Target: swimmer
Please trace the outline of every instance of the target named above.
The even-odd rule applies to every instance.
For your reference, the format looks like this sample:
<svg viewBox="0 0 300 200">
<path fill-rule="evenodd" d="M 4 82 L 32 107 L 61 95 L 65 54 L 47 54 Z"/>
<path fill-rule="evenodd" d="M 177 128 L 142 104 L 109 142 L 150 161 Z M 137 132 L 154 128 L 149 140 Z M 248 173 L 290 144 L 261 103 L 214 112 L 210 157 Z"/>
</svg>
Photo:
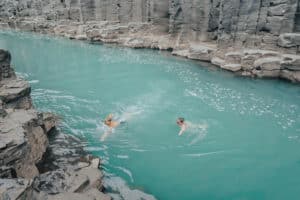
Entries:
<svg viewBox="0 0 300 200">
<path fill-rule="evenodd" d="M 102 135 L 100 140 L 103 141 L 113 132 L 114 128 L 118 127 L 121 124 L 125 123 L 125 120 L 121 120 L 117 121 L 113 120 L 113 116 L 114 115 L 110 114 L 105 118 L 105 120 L 103 121 L 105 125 L 109 127 L 109 129 L 105 131 L 103 135 Z"/>
<path fill-rule="evenodd" d="M 181 128 L 179 133 L 178 134 L 180 137 L 182 135 L 185 130 L 186 132 L 187 127 L 187 123 L 186 125 L 184 118 L 180 117 L 176 120 L 177 125 Z"/>
<path fill-rule="evenodd" d="M 110 127 L 110 128 L 114 128 L 120 125 L 120 122 L 116 121 L 113 121 L 113 116 L 114 115 L 110 114 L 105 118 L 104 123 L 104 124 Z"/>
</svg>

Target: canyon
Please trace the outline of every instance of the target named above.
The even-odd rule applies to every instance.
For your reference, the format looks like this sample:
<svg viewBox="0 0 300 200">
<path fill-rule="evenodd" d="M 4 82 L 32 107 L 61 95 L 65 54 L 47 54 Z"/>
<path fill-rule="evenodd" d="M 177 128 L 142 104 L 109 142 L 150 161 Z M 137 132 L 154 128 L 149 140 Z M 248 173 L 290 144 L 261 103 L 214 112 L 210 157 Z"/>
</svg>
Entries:
<svg viewBox="0 0 300 200">
<path fill-rule="evenodd" d="M 135 48 L 150 48 L 171 51 L 173 55 L 183 56 L 192 59 L 210 62 L 215 65 L 243 76 L 273 78 L 281 78 L 296 82 L 300 82 L 300 58 L 299 54 L 300 36 L 300 29 L 299 0 L 252 0 L 248 1 L 234 0 L 190 0 L 186 1 L 178 0 L 129 0 L 125 1 L 115 0 L 23 0 L 19 1 L 3 0 L 0 4 L 1 29 L 13 29 L 67 37 L 71 39 L 85 40 L 96 42 L 114 43 L 124 46 Z"/>
</svg>

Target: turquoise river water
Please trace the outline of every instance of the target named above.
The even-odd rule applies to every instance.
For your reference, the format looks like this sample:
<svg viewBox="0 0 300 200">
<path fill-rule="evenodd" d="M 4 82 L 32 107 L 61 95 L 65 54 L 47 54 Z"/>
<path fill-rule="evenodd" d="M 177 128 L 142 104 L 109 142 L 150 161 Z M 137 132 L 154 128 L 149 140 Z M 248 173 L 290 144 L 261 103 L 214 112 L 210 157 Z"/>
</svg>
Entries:
<svg viewBox="0 0 300 200">
<path fill-rule="evenodd" d="M 221 200 L 300 199 L 300 86 L 278 80 L 260 80 L 238 77 L 230 73 L 210 67 L 204 67 L 198 62 L 172 56 L 168 53 L 150 50 L 137 50 L 109 45 L 98 45 L 82 42 L 23 33 L 0 32 L 0 48 L 8 49 L 12 53 L 13 63 L 18 74 L 31 81 L 33 102 L 39 110 L 53 112 L 62 116 L 61 129 L 65 132 L 78 136 L 85 142 L 87 150 L 103 159 L 103 168 L 106 174 L 105 183 L 107 190 L 116 199 L 129 199 L 196 200 L 200 199 Z M 107 129 L 101 122 L 109 113 L 113 113 L 115 118 L 127 121 L 111 132 L 103 142 L 99 140 Z M 189 124 L 188 130 L 182 135 L 178 136 L 179 129 L 175 122 L 178 116 L 185 117 Z"/>
</svg>

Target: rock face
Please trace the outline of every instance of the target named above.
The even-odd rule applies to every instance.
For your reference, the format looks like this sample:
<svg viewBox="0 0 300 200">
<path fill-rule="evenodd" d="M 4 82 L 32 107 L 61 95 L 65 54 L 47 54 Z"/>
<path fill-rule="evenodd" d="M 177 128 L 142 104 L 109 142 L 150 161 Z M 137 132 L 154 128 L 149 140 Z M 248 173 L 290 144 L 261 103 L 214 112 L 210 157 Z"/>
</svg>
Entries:
<svg viewBox="0 0 300 200">
<path fill-rule="evenodd" d="M 133 0 L 124 1 L 114 0 L 20 0 L 1 0 L 0 5 L 0 27 L 65 36 L 73 39 L 97 41 L 115 43 L 134 48 L 152 48 L 166 50 L 174 50 L 173 54 L 210 62 L 216 57 L 225 61 L 220 67 L 231 71 L 242 72 L 256 77 L 256 73 L 248 70 L 249 64 L 227 62 L 225 57 L 225 53 L 243 51 L 247 49 L 260 50 L 270 50 L 286 54 L 297 55 L 300 42 L 300 17 L 299 12 L 300 8 L 298 0 L 265 0 L 261 1 L 253 0 L 244 1 L 232 0 Z M 289 72 L 282 76 L 278 72 L 278 77 L 282 77 L 293 81 L 297 81 L 298 70 L 283 69 Z M 246 62 L 256 58 L 249 56 L 243 59 Z M 293 73 L 293 77 L 286 76 Z"/>
<path fill-rule="evenodd" d="M 83 146 L 80 140 L 72 136 L 63 134 L 56 130 L 57 117 L 50 113 L 40 113 L 35 110 L 32 105 L 30 95 L 30 86 L 26 81 L 16 77 L 14 71 L 10 65 L 11 57 L 9 52 L 0 49 L 0 108 L 0 199 L 15 200 L 19 199 L 26 200 L 39 199 L 43 200 L 58 199 L 83 199 L 92 200 L 96 199 L 103 200 L 108 200 L 111 198 L 101 192 L 102 188 L 102 173 L 99 169 L 100 162 L 99 158 L 94 158 L 83 151 Z M 51 135 L 51 140 L 48 139 L 48 135 Z"/>
<path fill-rule="evenodd" d="M 31 31 L 68 37 L 69 39 L 88 40 L 95 42 L 102 42 L 115 43 L 134 48 L 150 48 L 173 51 L 173 54 L 204 61 L 211 62 L 224 69 L 248 76 L 267 77 L 279 77 L 299 83 L 299 64 L 295 62 L 288 68 L 280 61 L 281 68 L 275 73 L 273 64 L 278 66 L 278 62 L 265 63 L 262 71 L 253 63 L 261 57 L 261 53 L 245 55 L 244 51 L 272 51 L 278 54 L 276 59 L 284 59 L 282 55 L 287 54 L 291 57 L 299 54 L 300 36 L 300 7 L 299 0 L 249 0 L 245 1 L 233 0 L 131 0 L 124 1 L 114 0 L 3 0 L 0 3 L 0 28 L 9 28 L 26 31 Z M 10 72 L 6 71 L 0 78 L 9 76 Z M 232 55 L 237 52 L 242 54 Z M 3 53 L 0 52 L 0 60 Z M 9 61 L 9 55 L 5 58 Z M 268 58 L 266 62 L 272 60 Z"/>
</svg>

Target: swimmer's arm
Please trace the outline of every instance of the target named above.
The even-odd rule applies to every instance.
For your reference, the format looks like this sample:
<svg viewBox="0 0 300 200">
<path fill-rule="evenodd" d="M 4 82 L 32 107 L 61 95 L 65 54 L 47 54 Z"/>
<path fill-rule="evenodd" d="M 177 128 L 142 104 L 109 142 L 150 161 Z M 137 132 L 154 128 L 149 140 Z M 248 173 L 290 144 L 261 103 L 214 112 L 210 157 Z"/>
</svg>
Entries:
<svg viewBox="0 0 300 200">
<path fill-rule="evenodd" d="M 105 132 L 103 132 L 105 133 L 101 136 L 100 141 L 105 141 L 105 140 L 107 137 L 111 132 L 111 130 Z"/>
<path fill-rule="evenodd" d="M 183 130 L 179 130 L 181 131 L 177 134 L 180 136 L 183 134 Z"/>
<path fill-rule="evenodd" d="M 181 136 L 186 129 L 186 126 L 182 126 L 180 131 L 178 135 Z"/>
</svg>

